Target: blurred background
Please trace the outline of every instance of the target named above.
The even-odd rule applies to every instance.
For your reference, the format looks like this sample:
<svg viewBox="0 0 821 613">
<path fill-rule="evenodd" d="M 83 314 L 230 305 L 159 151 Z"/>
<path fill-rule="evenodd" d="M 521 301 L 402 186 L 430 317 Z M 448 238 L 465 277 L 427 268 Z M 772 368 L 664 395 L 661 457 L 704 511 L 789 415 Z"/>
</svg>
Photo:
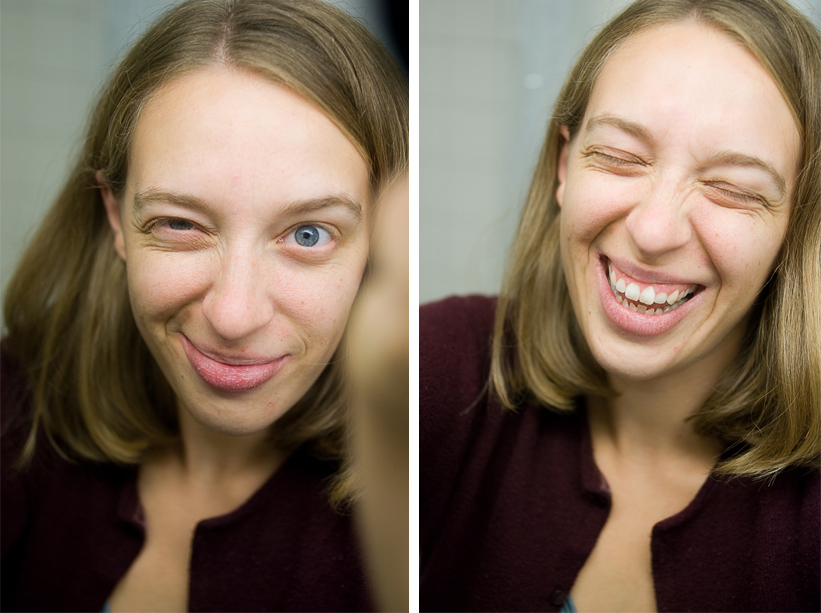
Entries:
<svg viewBox="0 0 821 613">
<path fill-rule="evenodd" d="M 506 256 L 539 152 L 553 102 L 573 61 L 602 24 L 626 6 L 630 0 L 419 0 L 420 57 L 419 126 L 420 149 L 419 294 L 422 303 L 453 294 L 498 293 Z M 821 0 L 792 0 L 821 28 Z"/>
<path fill-rule="evenodd" d="M 1 0 L 0 6 L 0 177 L 0 286 L 4 290 L 24 246 L 65 180 L 78 150 L 91 104 L 106 79 L 128 47 L 173 0 Z M 399 64 L 407 71 L 408 0 L 328 0 L 344 9 L 367 25 L 395 55 Z"/>
</svg>

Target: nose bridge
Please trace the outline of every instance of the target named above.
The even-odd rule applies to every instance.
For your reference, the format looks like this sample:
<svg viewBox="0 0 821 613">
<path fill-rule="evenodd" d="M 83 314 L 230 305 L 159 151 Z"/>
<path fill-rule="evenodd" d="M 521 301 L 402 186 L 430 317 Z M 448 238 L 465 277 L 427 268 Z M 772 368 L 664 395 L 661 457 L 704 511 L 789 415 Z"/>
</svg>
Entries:
<svg viewBox="0 0 821 613">
<path fill-rule="evenodd" d="M 687 190 L 685 180 L 671 172 L 666 174 L 660 174 L 652 180 L 648 189 L 639 200 L 626 219 L 626 226 L 638 251 L 644 256 L 649 258 L 657 256 L 682 246 L 691 238 L 692 228 L 690 224 L 690 215 Z"/>
<path fill-rule="evenodd" d="M 273 305 L 268 298 L 260 255 L 249 245 L 240 244 L 223 250 L 210 288 L 203 302 L 203 310 L 206 318 L 216 333 L 230 341 L 238 340 L 248 336 L 268 323 L 273 318 Z"/>
</svg>

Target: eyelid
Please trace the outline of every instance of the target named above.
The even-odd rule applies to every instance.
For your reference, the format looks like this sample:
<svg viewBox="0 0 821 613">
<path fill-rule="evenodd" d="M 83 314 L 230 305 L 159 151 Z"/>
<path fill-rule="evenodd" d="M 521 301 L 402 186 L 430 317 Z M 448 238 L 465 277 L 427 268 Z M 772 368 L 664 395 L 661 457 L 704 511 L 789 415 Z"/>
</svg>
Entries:
<svg viewBox="0 0 821 613">
<path fill-rule="evenodd" d="M 726 195 L 729 197 L 739 201 L 761 204 L 769 208 L 769 202 L 760 195 L 748 192 L 721 181 L 706 181 L 705 185 Z"/>
<path fill-rule="evenodd" d="M 634 165 L 647 166 L 646 162 L 637 156 L 622 151 L 604 150 L 597 148 L 592 148 L 588 154 L 607 159 L 610 163 L 614 163 L 617 165 Z"/>
<path fill-rule="evenodd" d="M 145 231 L 150 232 L 159 227 L 166 228 L 175 233 L 180 233 L 189 232 L 195 230 L 202 230 L 202 228 L 195 222 L 184 217 L 176 216 L 163 216 L 150 219 L 145 225 Z M 193 226 L 189 229 L 183 230 L 175 230 L 169 227 L 169 224 L 175 221 L 180 221 Z"/>
</svg>

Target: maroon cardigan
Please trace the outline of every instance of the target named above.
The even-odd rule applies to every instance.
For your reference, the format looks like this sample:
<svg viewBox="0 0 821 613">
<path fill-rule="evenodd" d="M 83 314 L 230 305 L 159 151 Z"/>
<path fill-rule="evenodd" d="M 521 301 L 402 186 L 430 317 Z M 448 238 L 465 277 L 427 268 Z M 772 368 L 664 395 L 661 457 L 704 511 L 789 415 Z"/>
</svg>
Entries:
<svg viewBox="0 0 821 613">
<path fill-rule="evenodd" d="M 136 487 L 136 470 L 108 465 L 69 464 L 56 456 L 43 441 L 31 470 L 21 474 L 12 469 L 28 426 L 26 387 L 15 363 L 4 352 L 0 364 L 3 417 L 2 460 L 2 581 L 0 603 L 3 611 L 99 611 L 142 547 L 145 532 Z M 337 513 L 328 506 L 326 487 L 334 467 L 313 459 L 304 452 L 296 452 L 249 501 L 231 514 L 199 522 L 193 540 L 188 608 L 192 611 L 359 611 L 372 610 L 351 516 Z"/>
<path fill-rule="evenodd" d="M 607 484 L 595 465 L 583 407 L 567 415 L 529 404 L 513 412 L 488 399 L 489 346 L 495 307 L 495 300 L 477 296 L 451 299 L 422 308 L 420 318 L 420 611 L 559 611 L 607 519 L 610 501 Z M 652 567 L 658 611 L 820 611 L 821 604 L 819 470 L 796 469 L 783 472 L 772 481 L 709 478 L 685 510 L 655 525 L 652 534 Z"/>
</svg>

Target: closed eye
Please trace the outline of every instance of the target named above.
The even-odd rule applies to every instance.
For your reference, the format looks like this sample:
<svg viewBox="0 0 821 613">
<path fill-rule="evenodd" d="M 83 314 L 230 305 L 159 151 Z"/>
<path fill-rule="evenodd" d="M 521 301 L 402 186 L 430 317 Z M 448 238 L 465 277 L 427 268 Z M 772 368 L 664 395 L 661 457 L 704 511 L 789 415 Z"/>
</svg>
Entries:
<svg viewBox="0 0 821 613">
<path fill-rule="evenodd" d="M 633 159 L 626 159 L 614 156 L 598 151 L 593 151 L 592 154 L 598 159 L 608 164 L 619 166 L 627 166 L 636 164 L 641 163 L 637 160 Z"/>
<path fill-rule="evenodd" d="M 619 152 L 603 151 L 599 149 L 591 149 L 585 155 L 591 159 L 593 163 L 601 169 L 611 172 L 618 175 L 629 176 L 635 176 L 642 172 L 644 168 L 648 165 L 645 161 L 631 154 Z"/>
<path fill-rule="evenodd" d="M 730 199 L 737 202 L 747 204 L 757 204 L 765 206 L 769 206 L 768 202 L 759 195 L 734 189 L 728 184 L 721 182 L 708 182 L 704 184 L 713 191 L 717 195 L 721 197 Z"/>
</svg>

